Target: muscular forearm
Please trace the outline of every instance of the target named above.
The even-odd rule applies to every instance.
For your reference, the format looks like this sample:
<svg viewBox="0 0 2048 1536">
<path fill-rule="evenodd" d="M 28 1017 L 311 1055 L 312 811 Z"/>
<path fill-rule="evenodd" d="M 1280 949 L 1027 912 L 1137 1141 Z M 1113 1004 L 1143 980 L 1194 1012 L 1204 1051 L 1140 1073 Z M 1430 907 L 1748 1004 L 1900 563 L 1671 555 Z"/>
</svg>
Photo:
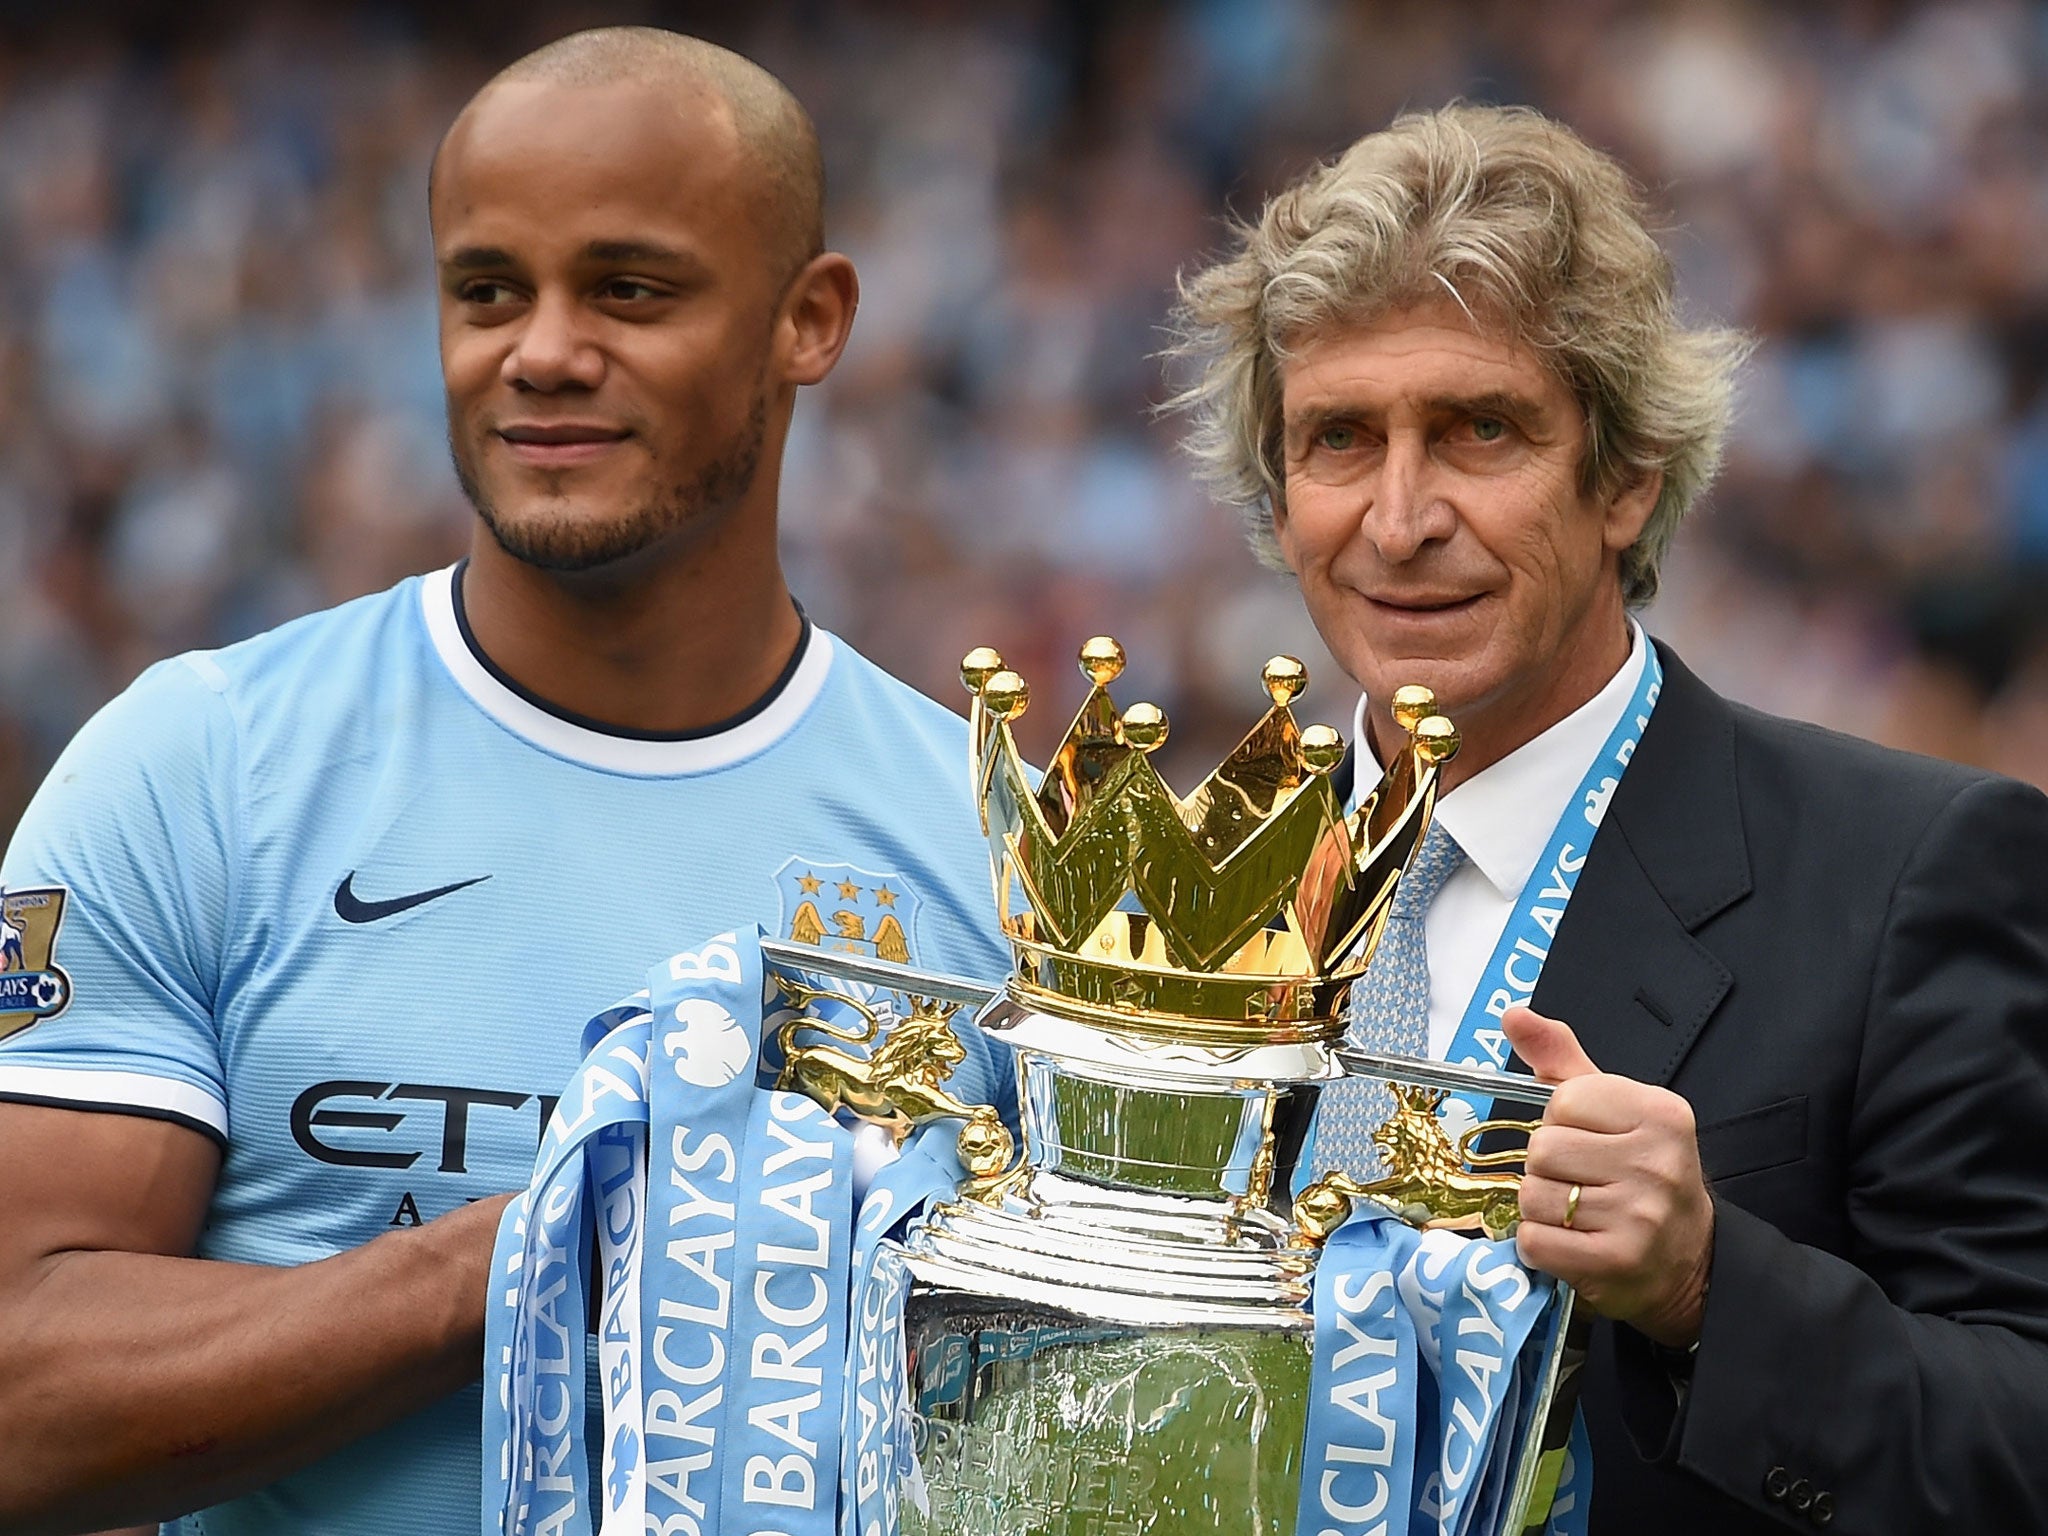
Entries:
<svg viewBox="0 0 2048 1536">
<path fill-rule="evenodd" d="M 315 1264 L 281 1269 L 115 1252 L 66 1252 L 41 1260 L 0 1297 L 0 1532 L 61 1532 L 173 1516 L 263 1485 L 474 1380 L 479 1373 L 491 1237 L 505 1200 L 494 1197 Z"/>
</svg>

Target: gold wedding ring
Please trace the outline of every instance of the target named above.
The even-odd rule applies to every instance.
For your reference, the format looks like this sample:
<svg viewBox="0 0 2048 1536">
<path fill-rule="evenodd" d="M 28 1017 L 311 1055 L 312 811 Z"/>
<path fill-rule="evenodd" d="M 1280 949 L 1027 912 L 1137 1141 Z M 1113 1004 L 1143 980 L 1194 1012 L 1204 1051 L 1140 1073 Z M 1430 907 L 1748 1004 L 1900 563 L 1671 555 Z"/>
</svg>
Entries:
<svg viewBox="0 0 2048 1536">
<path fill-rule="evenodd" d="M 1572 1229 L 1583 1193 L 1582 1185 L 1574 1182 L 1568 1190 L 1564 1210 L 1562 1225 L 1565 1229 Z"/>
</svg>

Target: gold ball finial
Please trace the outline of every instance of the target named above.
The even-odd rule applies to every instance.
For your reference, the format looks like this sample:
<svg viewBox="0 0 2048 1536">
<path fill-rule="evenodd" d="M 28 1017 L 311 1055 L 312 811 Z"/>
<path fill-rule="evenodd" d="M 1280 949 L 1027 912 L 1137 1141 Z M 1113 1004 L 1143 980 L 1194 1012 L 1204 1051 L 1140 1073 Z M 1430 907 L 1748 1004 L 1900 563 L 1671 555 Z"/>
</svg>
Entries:
<svg viewBox="0 0 2048 1536">
<path fill-rule="evenodd" d="M 1276 706 L 1287 706 L 1306 689 L 1308 681 L 1307 668 L 1296 657 L 1281 655 L 1272 658 L 1266 663 L 1262 673 L 1262 680 L 1269 696 Z"/>
<path fill-rule="evenodd" d="M 1104 686 L 1121 675 L 1126 665 L 1126 653 L 1118 641 L 1109 636 L 1096 636 L 1086 641 L 1079 651 L 1079 665 L 1084 676 L 1097 686 Z"/>
<path fill-rule="evenodd" d="M 981 690 L 983 705 L 999 720 L 1010 721 L 1022 716 L 1026 712 L 1029 702 L 1029 689 L 1024 679 L 1016 673 L 1001 669 L 987 678 Z"/>
<path fill-rule="evenodd" d="M 1436 700 L 1433 691 L 1426 686 L 1410 684 L 1396 689 L 1391 702 L 1393 717 L 1402 730 L 1413 737 L 1422 721 L 1436 714 Z"/>
<path fill-rule="evenodd" d="M 1007 1130 L 993 1110 L 982 1108 L 962 1126 L 958 1135 L 957 1151 L 963 1165 L 974 1179 L 985 1181 L 998 1177 L 1007 1169 L 1014 1153 L 1014 1144 Z"/>
<path fill-rule="evenodd" d="M 971 693 L 980 694 L 991 677 L 1004 670 L 1004 661 L 998 652 L 990 647 L 983 646 L 972 649 L 962 661 L 960 671 L 963 682 Z"/>
<path fill-rule="evenodd" d="M 1133 705 L 1123 713 L 1120 725 L 1122 739 L 1128 746 L 1148 754 L 1166 741 L 1171 726 L 1164 711 L 1154 704 L 1141 702 Z"/>
<path fill-rule="evenodd" d="M 1342 737 L 1336 729 L 1326 724 L 1314 724 L 1302 730 L 1300 740 L 1300 750 L 1303 762 L 1310 772 L 1321 775 L 1334 771 L 1343 758 L 1345 747 Z"/>
<path fill-rule="evenodd" d="M 1460 744 L 1460 736 L 1454 724 L 1445 716 L 1432 714 L 1417 722 L 1412 732 L 1416 747 L 1433 763 L 1440 765 L 1455 756 Z"/>
</svg>

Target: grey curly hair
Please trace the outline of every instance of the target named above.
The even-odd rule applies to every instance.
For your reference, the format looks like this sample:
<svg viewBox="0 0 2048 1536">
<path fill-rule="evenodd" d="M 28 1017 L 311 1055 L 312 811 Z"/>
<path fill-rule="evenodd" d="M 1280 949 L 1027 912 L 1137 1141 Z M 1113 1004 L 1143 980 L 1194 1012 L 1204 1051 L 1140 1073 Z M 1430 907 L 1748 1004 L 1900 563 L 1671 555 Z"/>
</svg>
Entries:
<svg viewBox="0 0 2048 1536">
<path fill-rule="evenodd" d="M 1402 116 L 1269 199 L 1254 222 L 1234 227 L 1234 249 L 1219 262 L 1181 277 L 1170 356 L 1193 364 L 1192 382 L 1166 404 L 1188 417 L 1185 445 L 1211 489 L 1242 511 L 1252 547 L 1266 563 L 1283 569 L 1272 516 L 1283 495 L 1281 369 L 1291 344 L 1325 326 L 1357 323 L 1447 292 L 1480 323 L 1535 351 L 1577 397 L 1588 421 L 1580 483 L 1587 494 L 1607 494 L 1647 473 L 1662 471 L 1662 491 L 1642 534 L 1621 560 L 1624 598 L 1638 606 L 1656 595 L 1660 563 L 1677 528 L 1716 473 L 1732 405 L 1733 376 L 1751 343 L 1737 331 L 1682 326 L 1674 308 L 1671 264 L 1650 233 L 1642 196 L 1616 161 L 1532 109 L 1460 105 Z"/>
</svg>

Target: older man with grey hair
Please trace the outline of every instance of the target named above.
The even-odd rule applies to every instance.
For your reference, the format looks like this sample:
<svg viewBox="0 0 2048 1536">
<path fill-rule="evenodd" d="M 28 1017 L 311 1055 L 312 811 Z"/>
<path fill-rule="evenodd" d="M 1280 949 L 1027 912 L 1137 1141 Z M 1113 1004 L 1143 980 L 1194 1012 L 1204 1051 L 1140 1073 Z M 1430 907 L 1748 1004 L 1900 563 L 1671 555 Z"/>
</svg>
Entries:
<svg viewBox="0 0 2048 1536">
<path fill-rule="evenodd" d="M 1198 369 L 1180 400 L 1202 470 L 1246 515 L 1255 547 L 1292 572 L 1324 641 L 1361 687 L 1360 751 L 1391 741 L 1393 690 L 1424 683 L 1463 732 L 1432 834 L 1358 1000 L 1358 1030 L 1375 1046 L 1527 1068 L 1560 1085 L 1529 1147 L 1518 1241 L 1525 1260 L 1570 1282 L 1598 1316 L 1585 1375 L 1595 1532 L 1732 1533 L 1829 1524 L 1845 1531 L 2048 1530 L 2048 1033 L 2048 803 L 2027 786 L 1758 714 L 1720 699 L 1636 622 L 1676 527 L 1713 477 L 1743 339 L 1678 321 L 1669 268 L 1624 171 L 1560 126 L 1526 110 L 1456 107 L 1402 118 L 1274 196 L 1224 259 L 1185 280 L 1179 349 Z M 1366 1155 L 1342 1097 L 1325 1109 L 1317 1168 Z"/>
</svg>

